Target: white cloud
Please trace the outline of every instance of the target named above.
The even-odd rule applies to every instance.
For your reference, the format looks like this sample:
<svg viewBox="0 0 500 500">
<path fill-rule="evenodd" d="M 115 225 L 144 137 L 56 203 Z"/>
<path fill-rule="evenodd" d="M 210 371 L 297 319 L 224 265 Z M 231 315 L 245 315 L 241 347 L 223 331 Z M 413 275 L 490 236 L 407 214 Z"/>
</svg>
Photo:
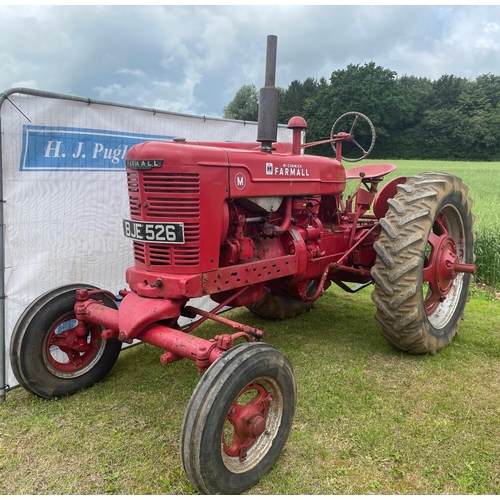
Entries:
<svg viewBox="0 0 500 500">
<path fill-rule="evenodd" d="M 115 71 L 116 74 L 128 74 L 133 76 L 142 77 L 146 77 L 146 73 L 143 70 L 139 69 L 134 69 L 134 70 L 127 68 L 121 68 Z"/>
<path fill-rule="evenodd" d="M 122 93 L 123 89 L 123 87 L 119 84 L 114 83 L 105 87 L 95 87 L 92 89 L 97 91 L 101 99 L 109 98 L 118 94 Z"/>
<path fill-rule="evenodd" d="M 24 80 L 26 81 L 20 80 L 22 81 L 17 81 L 12 83 L 11 87 L 14 88 L 26 88 L 37 89 L 39 88 L 38 84 L 36 80 Z"/>
</svg>

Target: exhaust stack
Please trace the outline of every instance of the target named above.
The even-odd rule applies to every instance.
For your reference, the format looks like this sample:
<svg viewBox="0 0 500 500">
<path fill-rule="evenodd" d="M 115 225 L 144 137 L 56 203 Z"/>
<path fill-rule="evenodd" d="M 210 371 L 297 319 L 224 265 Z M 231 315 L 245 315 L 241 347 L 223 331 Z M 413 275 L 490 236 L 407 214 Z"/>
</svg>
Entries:
<svg viewBox="0 0 500 500">
<path fill-rule="evenodd" d="M 258 122 L 258 134 L 257 141 L 261 143 L 261 151 L 272 153 L 272 143 L 277 141 L 278 112 L 279 110 L 279 92 L 275 85 L 277 45 L 277 36 L 273 35 L 268 35 L 267 40 L 266 66 L 265 75 L 265 86 L 260 89 L 259 99 Z"/>
</svg>

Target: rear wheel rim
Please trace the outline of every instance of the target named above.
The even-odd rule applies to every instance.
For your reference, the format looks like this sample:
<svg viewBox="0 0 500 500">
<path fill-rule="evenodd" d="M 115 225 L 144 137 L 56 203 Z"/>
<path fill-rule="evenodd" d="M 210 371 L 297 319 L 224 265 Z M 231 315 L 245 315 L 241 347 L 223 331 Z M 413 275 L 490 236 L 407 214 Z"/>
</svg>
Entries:
<svg viewBox="0 0 500 500">
<path fill-rule="evenodd" d="M 464 274 L 455 272 L 454 267 L 456 263 L 464 263 L 466 250 L 464 225 L 461 216 L 455 207 L 447 204 L 439 213 L 435 219 L 428 241 L 423 272 L 423 279 L 424 309 L 430 324 L 436 329 L 442 329 L 448 324 L 454 315 L 460 301 Z"/>
</svg>

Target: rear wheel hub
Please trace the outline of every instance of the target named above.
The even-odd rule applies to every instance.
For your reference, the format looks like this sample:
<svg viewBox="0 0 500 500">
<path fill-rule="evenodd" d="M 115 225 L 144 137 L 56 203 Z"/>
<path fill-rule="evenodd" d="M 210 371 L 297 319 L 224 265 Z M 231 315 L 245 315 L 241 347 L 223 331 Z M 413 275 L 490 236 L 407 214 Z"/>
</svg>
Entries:
<svg viewBox="0 0 500 500">
<path fill-rule="evenodd" d="M 426 264 L 423 270 L 423 281 L 428 283 L 429 289 L 424 301 L 424 305 L 427 315 L 432 315 L 436 310 L 440 303 L 444 301 L 452 289 L 456 278 L 459 273 L 471 273 L 475 272 L 475 265 L 461 264 L 457 246 L 455 241 L 449 233 L 445 215 L 439 214 L 435 222 L 435 231 L 429 234 L 428 242 L 431 248 L 430 254 L 426 260 Z"/>
</svg>

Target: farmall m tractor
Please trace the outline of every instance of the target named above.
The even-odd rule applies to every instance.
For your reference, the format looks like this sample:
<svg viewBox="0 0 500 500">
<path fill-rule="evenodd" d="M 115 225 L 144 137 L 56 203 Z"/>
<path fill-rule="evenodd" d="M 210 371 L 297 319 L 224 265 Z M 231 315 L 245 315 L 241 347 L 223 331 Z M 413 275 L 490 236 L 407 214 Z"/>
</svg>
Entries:
<svg viewBox="0 0 500 500">
<path fill-rule="evenodd" d="M 278 91 L 274 86 L 276 59 L 276 36 L 268 39 L 265 85 L 261 90 L 257 143 L 234 143 L 146 142 L 131 148 L 125 161 L 131 217 L 123 221 L 124 235 L 132 240 L 135 264 L 125 272 L 130 289 L 119 291 L 121 304 L 117 309 L 115 294 L 84 284 L 67 285 L 45 293 L 30 305 L 16 324 L 11 343 L 12 365 L 17 380 L 28 391 L 45 398 L 67 395 L 100 381 L 113 367 L 123 343 L 137 339 L 163 349 L 160 360 L 165 365 L 186 357 L 194 361 L 203 374 L 188 404 L 181 431 L 181 458 L 187 476 L 200 493 L 241 493 L 259 480 L 277 460 L 290 432 L 296 404 L 296 384 L 292 367 L 283 353 L 263 341 L 265 332 L 217 314 L 226 307 L 245 307 L 262 318 L 288 319 L 308 310 L 332 282 L 349 292 L 374 284 L 372 296 L 383 337 L 394 347 L 412 353 L 435 353 L 451 342 L 462 318 L 474 267 L 472 203 L 461 180 L 445 173 L 425 173 L 411 178 L 397 177 L 378 189 L 383 178 L 397 167 L 386 163 L 344 169 L 342 146 L 352 145 L 363 159 L 372 149 L 375 137 L 372 123 L 357 111 L 346 115 L 352 122 L 346 131 L 337 131 L 335 123 L 329 139 L 302 144 L 305 119 L 296 116 L 287 123 L 293 134 L 292 143 L 277 143 Z M 192 332 L 207 319 L 226 324 L 230 332 L 205 341 Z M 337 158 L 301 154 L 303 149 L 326 142 L 333 145 Z M 210 313 L 188 304 L 190 299 L 210 296 L 218 305 Z M 363 121 L 371 132 L 370 147 L 363 147 L 354 133 Z M 347 179 L 358 180 L 354 193 L 344 198 Z M 179 326 L 180 317 L 200 318 L 187 326 Z"/>
</svg>

